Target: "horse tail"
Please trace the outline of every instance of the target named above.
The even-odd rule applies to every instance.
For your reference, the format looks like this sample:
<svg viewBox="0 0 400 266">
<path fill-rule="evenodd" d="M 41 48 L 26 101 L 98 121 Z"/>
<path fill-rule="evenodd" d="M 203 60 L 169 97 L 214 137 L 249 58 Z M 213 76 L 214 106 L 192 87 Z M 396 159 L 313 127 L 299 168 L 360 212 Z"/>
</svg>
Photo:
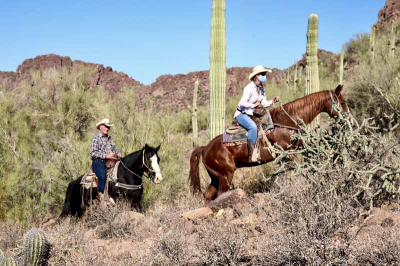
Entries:
<svg viewBox="0 0 400 266">
<path fill-rule="evenodd" d="M 74 182 L 75 181 L 71 181 L 68 185 L 68 186 L 64 203 L 63 209 L 61 215 L 60 213 L 60 218 L 67 217 L 65 216 L 71 215 L 71 199 Z"/>
<path fill-rule="evenodd" d="M 199 164 L 200 158 L 205 147 L 206 146 L 202 146 L 195 148 L 192 153 L 190 160 L 190 171 L 189 175 L 190 189 L 193 195 L 200 194 L 201 192 L 200 181 L 199 168 Z"/>
</svg>

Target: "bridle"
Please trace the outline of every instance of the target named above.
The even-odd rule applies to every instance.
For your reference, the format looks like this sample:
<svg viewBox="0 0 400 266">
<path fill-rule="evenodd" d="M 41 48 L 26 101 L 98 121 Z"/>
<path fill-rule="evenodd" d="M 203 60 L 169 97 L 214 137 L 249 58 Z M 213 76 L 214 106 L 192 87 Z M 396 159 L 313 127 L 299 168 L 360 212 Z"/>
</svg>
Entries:
<svg viewBox="0 0 400 266">
<path fill-rule="evenodd" d="M 161 171 L 157 171 L 153 169 L 149 166 L 148 159 L 145 155 L 145 150 L 143 150 L 143 164 L 148 170 L 148 172 L 159 173 L 161 173 Z"/>
<path fill-rule="evenodd" d="M 143 187 L 143 183 L 142 183 L 139 185 L 131 185 L 118 182 L 115 182 L 115 186 L 121 188 L 123 188 L 129 190 L 137 190 L 142 188 Z M 147 168 L 148 172 L 152 172 L 157 173 L 162 171 L 156 171 L 152 169 L 151 168 L 148 163 L 148 159 L 145 155 L 145 150 L 143 150 L 142 165 L 143 165 Z M 120 164 L 130 173 L 139 178 L 143 181 L 143 177 L 137 174 L 131 170 L 124 164 L 122 160 L 119 160 Z M 144 171 L 143 175 L 145 175 L 145 177 L 150 178 Z"/>
<path fill-rule="evenodd" d="M 335 94 L 337 93 L 332 93 L 332 91 L 329 91 L 329 95 L 332 103 L 331 108 L 330 114 L 333 116 L 333 111 L 337 105 L 338 109 L 343 111 L 340 112 L 345 113 L 350 113 L 350 111 L 344 112 L 343 109 L 341 108 L 345 103 L 346 102 L 341 102 L 338 95 Z M 336 103 L 335 100 L 333 96 L 334 95 L 337 101 Z"/>
</svg>

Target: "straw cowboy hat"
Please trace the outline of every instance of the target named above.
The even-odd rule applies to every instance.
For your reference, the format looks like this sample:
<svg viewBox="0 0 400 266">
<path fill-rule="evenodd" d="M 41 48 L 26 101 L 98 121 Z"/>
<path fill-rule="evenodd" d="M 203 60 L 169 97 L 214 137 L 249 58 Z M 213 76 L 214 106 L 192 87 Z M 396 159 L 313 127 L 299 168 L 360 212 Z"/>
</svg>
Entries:
<svg viewBox="0 0 400 266">
<path fill-rule="evenodd" d="M 96 124 L 96 128 L 99 129 L 100 125 L 104 125 L 108 127 L 114 126 L 110 123 L 110 122 L 108 118 L 105 118 Z"/>
<path fill-rule="evenodd" d="M 272 70 L 271 69 L 267 69 L 262 66 L 263 65 L 258 65 L 253 68 L 252 72 L 249 76 L 249 80 L 251 81 L 255 75 L 266 72 L 272 72 Z"/>
</svg>

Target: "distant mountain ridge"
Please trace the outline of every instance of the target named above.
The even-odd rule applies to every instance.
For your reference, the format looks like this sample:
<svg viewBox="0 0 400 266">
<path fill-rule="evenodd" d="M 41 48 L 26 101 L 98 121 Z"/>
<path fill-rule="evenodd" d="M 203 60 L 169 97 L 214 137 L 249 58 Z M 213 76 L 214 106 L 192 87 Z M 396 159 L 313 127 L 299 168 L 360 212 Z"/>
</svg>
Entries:
<svg viewBox="0 0 400 266">
<path fill-rule="evenodd" d="M 123 73 L 115 71 L 110 67 L 104 67 L 103 65 L 84 62 L 79 60 L 72 60 L 67 56 L 61 56 L 54 54 L 36 56 L 34 59 L 27 59 L 18 66 L 16 72 L 0 72 L 0 82 L 2 86 L 10 90 L 16 87 L 19 82 L 30 80 L 30 73 L 35 70 L 58 69 L 65 67 L 70 68 L 82 66 L 93 68 L 94 72 L 90 83 L 90 87 L 103 86 L 107 92 L 116 93 L 122 91 L 124 86 L 128 85 L 136 90 L 136 105 L 140 108 L 144 108 L 149 97 L 156 101 L 156 109 L 162 109 L 178 111 L 187 108 L 187 106 L 192 104 L 194 81 L 199 80 L 199 94 L 198 98 L 199 104 L 207 104 L 209 91 L 208 85 L 208 71 L 191 72 L 187 74 L 163 75 L 157 78 L 155 82 L 149 85 L 145 85 Z M 252 69 L 251 67 L 236 67 L 227 69 L 227 96 L 237 95 L 242 87 L 248 83 L 248 77 Z M 285 78 L 285 72 L 274 68 L 270 78 L 278 82 Z"/>
</svg>

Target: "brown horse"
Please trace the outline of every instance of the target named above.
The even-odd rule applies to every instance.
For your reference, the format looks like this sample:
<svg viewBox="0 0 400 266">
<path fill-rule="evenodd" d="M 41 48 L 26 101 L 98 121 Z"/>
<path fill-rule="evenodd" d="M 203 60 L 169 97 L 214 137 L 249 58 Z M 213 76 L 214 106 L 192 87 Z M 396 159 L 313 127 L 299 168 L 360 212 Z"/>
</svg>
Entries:
<svg viewBox="0 0 400 266">
<path fill-rule="evenodd" d="M 189 178 L 191 190 L 193 194 L 201 193 L 199 171 L 199 161 L 202 154 L 203 163 L 211 179 L 211 182 L 204 196 L 207 203 L 208 202 L 224 192 L 228 191 L 231 186 L 234 173 L 237 168 L 257 166 L 275 160 L 267 149 L 260 149 L 260 158 L 261 162 L 249 163 L 247 145 L 229 146 L 223 145 L 221 134 L 212 140 L 205 146 L 197 147 L 192 153 L 190 163 L 190 171 Z M 294 130 L 299 128 L 298 124 L 301 120 L 306 124 L 311 123 L 317 115 L 323 112 L 327 113 L 333 118 L 339 117 L 335 107 L 336 105 L 344 112 L 350 112 L 341 92 L 344 86 L 340 85 L 333 91 L 323 91 L 314 93 L 279 107 L 275 108 L 270 111 L 272 120 L 279 125 L 268 137 L 272 145 L 276 144 L 285 149 L 294 149 L 290 137 Z M 295 144 L 300 146 L 300 143 Z"/>
</svg>

